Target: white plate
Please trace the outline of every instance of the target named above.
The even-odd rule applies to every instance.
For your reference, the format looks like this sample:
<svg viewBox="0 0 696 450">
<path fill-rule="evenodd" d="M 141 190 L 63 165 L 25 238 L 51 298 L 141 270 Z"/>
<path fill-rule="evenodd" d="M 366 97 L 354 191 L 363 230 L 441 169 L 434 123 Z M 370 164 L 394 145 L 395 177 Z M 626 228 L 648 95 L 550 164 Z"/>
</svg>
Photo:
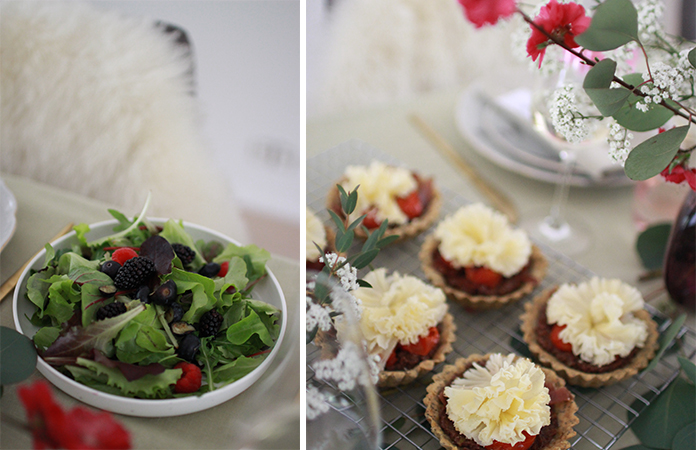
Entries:
<svg viewBox="0 0 696 450">
<path fill-rule="evenodd" d="M 287 307 L 281 288 L 272 272 L 268 269 L 268 276 L 258 283 L 252 291 L 252 297 L 277 307 L 281 312 L 281 327 L 278 339 L 265 360 L 254 370 L 242 378 L 230 384 L 199 396 L 153 400 L 129 398 L 105 393 L 88 387 L 75 381 L 56 370 L 39 357 L 37 363 L 38 370 L 57 387 L 73 397 L 94 407 L 125 415 L 145 417 L 159 417 L 183 415 L 200 411 L 216 406 L 240 394 L 258 380 L 271 364 L 279 351 L 287 326 Z M 26 297 L 26 283 L 32 269 L 39 269 L 44 265 L 45 249 L 31 260 L 27 268 L 22 274 L 15 290 L 13 302 L 13 314 L 15 326 L 20 333 L 33 337 L 38 328 L 30 323 L 29 319 L 35 311 L 35 307 Z M 239 245 L 237 242 L 217 232 L 201 226 L 184 222 L 184 227 L 195 240 L 218 240 L 224 244 L 232 242 Z M 117 221 L 110 220 L 90 225 L 89 241 L 112 234 Z M 77 241 L 73 231 L 53 242 L 52 246 L 57 249 L 68 248 Z M 153 223 L 163 225 L 167 219 L 148 219 Z"/>
<path fill-rule="evenodd" d="M 0 252 L 7 244 L 13 235 L 16 228 L 16 215 L 17 205 L 16 200 L 12 192 L 11 192 L 0 178 Z"/>
<path fill-rule="evenodd" d="M 464 91 L 457 100 L 455 112 L 455 121 L 458 129 L 464 138 L 468 140 L 479 154 L 497 165 L 511 171 L 530 178 L 553 183 L 561 182 L 561 165 L 557 149 L 538 134 L 530 124 L 518 118 L 514 114 L 494 102 L 476 86 Z M 600 186 L 604 187 L 629 185 L 634 182 L 627 178 L 620 166 L 595 176 L 577 167 L 571 174 L 569 184 L 581 187 Z"/>
</svg>

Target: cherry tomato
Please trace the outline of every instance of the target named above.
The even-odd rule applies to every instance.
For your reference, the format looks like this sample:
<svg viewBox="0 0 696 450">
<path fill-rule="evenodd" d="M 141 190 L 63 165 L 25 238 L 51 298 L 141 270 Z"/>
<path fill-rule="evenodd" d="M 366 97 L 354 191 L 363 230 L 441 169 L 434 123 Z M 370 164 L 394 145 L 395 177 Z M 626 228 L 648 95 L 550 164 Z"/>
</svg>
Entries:
<svg viewBox="0 0 696 450">
<path fill-rule="evenodd" d="M 115 250 L 112 254 L 112 260 L 122 265 L 128 260 L 134 257 L 138 256 L 138 253 L 133 249 L 129 247 L 122 247 Z"/>
<path fill-rule="evenodd" d="M 397 361 L 396 350 L 397 349 L 394 349 L 387 359 L 385 366 L 387 369 L 395 365 Z"/>
<path fill-rule="evenodd" d="M 402 211 L 411 219 L 421 216 L 423 212 L 423 205 L 419 195 L 418 190 L 415 190 L 408 195 L 404 197 L 397 197 L 396 199 L 397 203 Z"/>
<path fill-rule="evenodd" d="M 488 450 L 525 450 L 529 448 L 533 443 L 537 435 L 529 435 L 525 430 L 522 434 L 526 436 L 525 440 L 518 442 L 515 445 L 503 443 L 497 441 L 493 441 L 491 445 L 484 447 Z"/>
<path fill-rule="evenodd" d="M 502 281 L 503 275 L 490 269 L 485 267 L 467 267 L 465 271 L 465 275 L 468 280 L 479 285 L 484 285 L 492 288 L 498 285 Z"/>
<path fill-rule="evenodd" d="M 414 344 L 403 345 L 402 348 L 406 351 L 413 354 L 421 356 L 425 356 L 429 354 L 434 347 L 439 343 L 440 337 L 437 327 L 430 327 L 428 335 L 422 337 Z"/>
<path fill-rule="evenodd" d="M 550 338 L 552 343 L 555 347 L 562 351 L 568 352 L 572 352 L 572 345 L 562 340 L 559 334 L 562 330 L 566 328 L 566 325 L 562 325 L 554 324 L 550 333 Z"/>
<path fill-rule="evenodd" d="M 362 224 L 369 229 L 373 229 L 377 228 L 381 225 L 381 221 L 377 220 L 377 209 L 373 207 L 367 211 L 366 216 L 363 220 Z"/>
</svg>

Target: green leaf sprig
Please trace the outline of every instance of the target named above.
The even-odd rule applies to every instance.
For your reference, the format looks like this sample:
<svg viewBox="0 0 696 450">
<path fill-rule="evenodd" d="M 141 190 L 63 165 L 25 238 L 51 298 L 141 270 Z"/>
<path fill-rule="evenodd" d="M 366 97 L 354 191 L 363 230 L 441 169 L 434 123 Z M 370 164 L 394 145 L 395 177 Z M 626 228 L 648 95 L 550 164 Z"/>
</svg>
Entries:
<svg viewBox="0 0 696 450">
<path fill-rule="evenodd" d="M 348 264 L 359 270 L 369 266 L 383 248 L 398 239 L 398 235 L 383 237 L 388 227 L 388 220 L 384 220 L 378 229 L 371 232 L 362 223 L 366 215 L 361 216 L 351 221 L 350 216 L 355 210 L 357 203 L 359 185 L 353 191 L 346 191 L 339 183 L 337 187 L 339 194 L 341 209 L 341 215 L 330 209 L 328 211 L 336 228 L 336 234 L 334 242 L 334 248 L 338 254 L 346 255 L 345 260 L 335 265 L 325 264 L 322 271 L 318 273 L 314 281 L 314 287 L 307 291 L 307 295 L 315 302 L 322 306 L 331 304 L 332 283 L 339 277 L 337 272 Z M 359 226 L 364 231 L 367 237 L 359 251 L 351 255 L 347 254 L 352 247 L 355 236 L 355 231 Z M 318 325 L 311 330 L 307 332 L 307 343 L 313 342 L 318 331 Z M 357 279 L 358 284 L 362 287 L 371 287 L 365 280 Z M 324 255 L 324 250 L 315 243 L 320 253 Z M 332 311 L 331 318 L 335 317 L 341 313 Z"/>
</svg>

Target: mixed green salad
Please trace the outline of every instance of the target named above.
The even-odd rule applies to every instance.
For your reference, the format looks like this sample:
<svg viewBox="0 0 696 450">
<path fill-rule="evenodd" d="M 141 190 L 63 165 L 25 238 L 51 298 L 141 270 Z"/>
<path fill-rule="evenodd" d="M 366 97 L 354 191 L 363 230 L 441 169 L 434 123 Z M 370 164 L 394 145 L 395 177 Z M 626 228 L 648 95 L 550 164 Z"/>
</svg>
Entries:
<svg viewBox="0 0 696 450">
<path fill-rule="evenodd" d="M 57 250 L 47 243 L 45 265 L 27 279 L 27 298 L 37 307 L 30 321 L 39 328 L 33 339 L 41 357 L 52 366 L 80 383 L 104 392 L 130 397 L 154 399 L 199 395 L 238 380 L 256 368 L 267 356 L 278 337 L 280 312 L 277 308 L 249 296 L 255 284 L 266 276 L 266 263 L 270 256 L 268 252 L 254 245 L 240 246 L 212 241 L 195 241 L 180 221 L 170 220 L 159 227 L 141 216 L 131 220 L 116 210 L 108 210 L 118 222 L 111 235 L 91 242 L 85 238 L 90 229 L 85 223 L 74 227 L 78 243 L 67 249 Z"/>
</svg>

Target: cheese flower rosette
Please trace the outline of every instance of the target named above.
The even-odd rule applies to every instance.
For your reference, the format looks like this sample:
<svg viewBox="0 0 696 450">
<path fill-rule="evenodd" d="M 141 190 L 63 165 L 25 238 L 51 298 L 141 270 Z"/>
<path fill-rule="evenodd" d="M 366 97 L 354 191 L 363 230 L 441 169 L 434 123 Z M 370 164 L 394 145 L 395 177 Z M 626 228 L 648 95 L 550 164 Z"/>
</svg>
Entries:
<svg viewBox="0 0 696 450">
<path fill-rule="evenodd" d="M 324 250 L 327 245 L 327 239 L 326 230 L 321 220 L 308 208 L 306 210 L 306 259 L 310 261 L 317 261 L 322 254 L 317 247 L 317 246 Z"/>
<path fill-rule="evenodd" d="M 446 413 L 458 431 L 482 446 L 492 445 L 494 441 L 513 445 L 526 439 L 525 432 L 529 435 L 538 435 L 542 427 L 550 424 L 551 418 L 549 390 L 545 387 L 545 374 L 540 368 L 527 359 L 521 358 L 515 359 L 515 355 L 492 354 L 484 366 L 474 363 L 473 367 L 463 373 L 462 377 L 456 379 L 448 386 L 444 388 L 444 395 L 447 399 Z"/>
<path fill-rule="evenodd" d="M 604 279 L 596 277 L 576 285 L 564 284 L 549 298 L 546 312 L 548 323 L 566 327 L 558 334 L 562 340 L 572 345 L 572 351 L 583 360 L 596 366 L 601 366 L 614 362 L 617 357 L 626 357 L 637 347 L 643 347 L 648 336 L 648 328 L 646 323 L 633 315 L 635 311 L 643 310 L 644 302 L 640 292 L 635 288 L 617 279 Z"/>
<path fill-rule="evenodd" d="M 374 161 L 368 166 L 348 166 L 344 172 L 345 180 L 340 184 L 347 190 L 353 190 L 359 185 L 359 193 L 355 209 L 349 219 L 353 221 L 373 207 L 376 207 L 376 219 L 379 223 L 387 219 L 391 225 L 405 224 L 409 219 L 399 206 L 396 199 L 407 195 L 417 189 L 417 183 L 410 171 L 406 169 L 387 165 L 379 161 Z"/>
<path fill-rule="evenodd" d="M 444 293 L 439 289 L 429 285 L 417 278 L 409 275 L 401 275 L 397 271 L 388 276 L 385 268 L 379 268 L 363 277 L 373 287 L 369 288 L 360 288 L 352 292 L 359 302 L 361 311 L 360 326 L 363 335 L 367 342 L 367 349 L 370 354 L 379 357 L 379 365 L 383 369 L 387 359 L 398 344 L 406 345 L 415 343 L 428 334 L 429 329 L 438 325 L 446 315 L 448 307 Z"/>
<path fill-rule="evenodd" d="M 532 252 L 532 244 L 524 231 L 512 228 L 505 216 L 480 203 L 476 203 L 460 208 L 457 212 L 441 221 L 433 234 L 440 242 L 438 249 L 441 255 L 455 267 L 479 266 L 486 267 L 507 277 L 514 275 L 526 265 Z"/>
</svg>

